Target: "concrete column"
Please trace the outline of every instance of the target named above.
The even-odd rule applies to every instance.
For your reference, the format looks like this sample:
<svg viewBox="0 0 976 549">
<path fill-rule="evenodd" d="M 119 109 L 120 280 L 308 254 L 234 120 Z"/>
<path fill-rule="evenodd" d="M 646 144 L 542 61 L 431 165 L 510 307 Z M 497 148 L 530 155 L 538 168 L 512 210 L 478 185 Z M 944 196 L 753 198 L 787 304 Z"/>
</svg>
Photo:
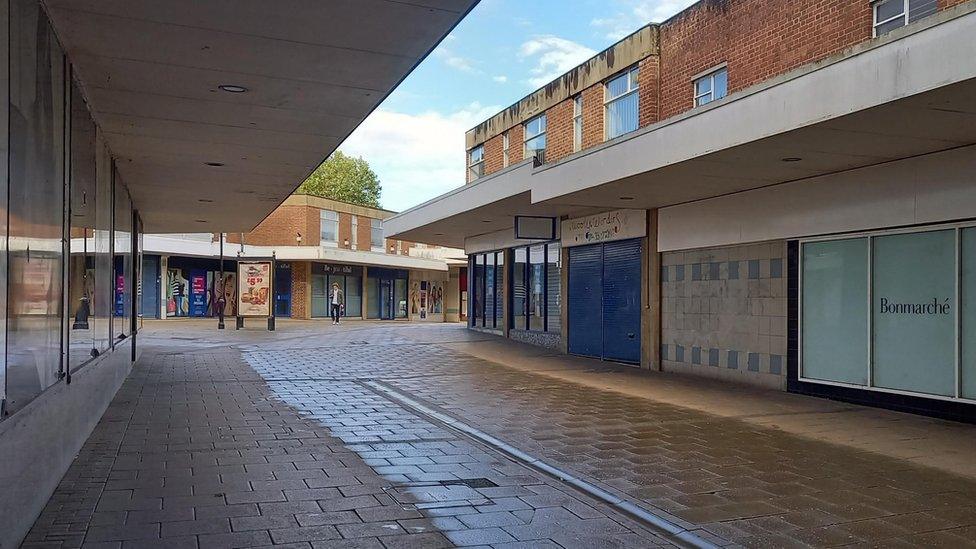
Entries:
<svg viewBox="0 0 976 549">
<path fill-rule="evenodd" d="M 641 367 L 647 369 L 661 371 L 660 349 L 661 345 L 661 255 L 658 250 L 658 209 L 647 211 L 647 235 L 644 240 L 642 261 L 644 266 L 642 270 L 642 338 Z"/>
</svg>

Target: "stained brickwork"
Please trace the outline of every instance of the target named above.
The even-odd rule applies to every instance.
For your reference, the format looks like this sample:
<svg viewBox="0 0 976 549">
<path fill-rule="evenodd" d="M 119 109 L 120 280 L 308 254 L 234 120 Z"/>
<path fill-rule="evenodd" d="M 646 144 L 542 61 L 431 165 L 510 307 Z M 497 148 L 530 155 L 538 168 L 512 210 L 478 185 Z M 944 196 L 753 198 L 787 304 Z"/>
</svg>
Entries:
<svg viewBox="0 0 976 549">
<path fill-rule="evenodd" d="M 821 60 L 872 38 L 872 7 L 869 1 L 831 0 L 701 0 L 655 28 L 658 39 L 651 52 L 640 60 L 639 125 L 645 127 L 694 108 L 693 78 L 712 68 L 727 64 L 729 93 L 745 89 L 807 64 Z M 561 99 L 548 106 L 547 162 L 556 161 L 571 153 L 573 141 L 572 100 Z M 583 89 L 583 150 L 604 142 L 604 86 L 602 82 Z M 501 134 L 485 142 L 486 174 L 502 169 Z M 512 148 L 510 159 L 512 164 L 521 160 L 522 142 L 522 124 L 510 128 Z M 974 0 L 939 0 L 938 7 L 943 10 Z"/>
<path fill-rule="evenodd" d="M 245 244 L 264 246 L 296 246 L 296 236 L 301 233 L 303 245 L 319 246 L 319 210 L 313 207 L 302 205 L 282 205 L 277 208 L 256 227 L 244 235 Z M 240 243 L 240 233 L 227 233 L 227 239 L 228 243 Z"/>
<path fill-rule="evenodd" d="M 785 381 L 786 329 L 786 310 L 785 243 L 780 241 L 771 243 L 667 253 L 662 254 L 662 343 L 661 356 L 664 369 L 670 371 L 692 372 L 703 376 L 734 380 L 781 389 Z"/>
<path fill-rule="evenodd" d="M 561 102 L 547 110 L 547 135 L 546 162 L 554 162 L 569 155 L 574 152 L 574 142 L 573 121 L 574 103 L 572 98 Z"/>
</svg>

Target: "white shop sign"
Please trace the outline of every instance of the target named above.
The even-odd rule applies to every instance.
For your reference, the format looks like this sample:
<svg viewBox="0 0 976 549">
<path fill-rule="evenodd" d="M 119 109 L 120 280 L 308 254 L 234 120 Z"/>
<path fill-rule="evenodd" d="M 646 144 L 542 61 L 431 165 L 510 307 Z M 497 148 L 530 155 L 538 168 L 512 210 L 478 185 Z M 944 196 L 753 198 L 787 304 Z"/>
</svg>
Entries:
<svg viewBox="0 0 976 549">
<path fill-rule="evenodd" d="M 574 219 L 564 220 L 561 225 L 561 246 L 569 247 L 637 238 L 646 236 L 646 210 L 622 209 Z"/>
</svg>

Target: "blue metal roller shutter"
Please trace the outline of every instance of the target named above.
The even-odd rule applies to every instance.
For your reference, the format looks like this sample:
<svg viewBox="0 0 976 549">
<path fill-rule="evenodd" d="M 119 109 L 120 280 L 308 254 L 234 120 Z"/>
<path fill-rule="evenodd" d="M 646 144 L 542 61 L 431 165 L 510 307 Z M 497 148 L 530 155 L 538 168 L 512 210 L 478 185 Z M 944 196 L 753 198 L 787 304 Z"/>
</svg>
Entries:
<svg viewBox="0 0 976 549">
<path fill-rule="evenodd" d="M 602 244 L 569 248 L 568 294 L 568 349 L 571 354 L 601 358 L 603 350 L 602 331 L 602 277 L 603 271 Z"/>
<path fill-rule="evenodd" d="M 604 244 L 603 253 L 603 359 L 640 364 L 641 340 L 641 240 L 635 239 Z"/>
</svg>

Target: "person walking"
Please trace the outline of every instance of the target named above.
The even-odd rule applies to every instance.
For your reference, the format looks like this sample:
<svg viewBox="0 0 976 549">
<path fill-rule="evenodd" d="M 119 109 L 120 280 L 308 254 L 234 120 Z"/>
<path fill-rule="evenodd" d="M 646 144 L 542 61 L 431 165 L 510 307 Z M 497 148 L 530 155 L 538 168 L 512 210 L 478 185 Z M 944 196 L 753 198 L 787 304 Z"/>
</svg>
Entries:
<svg viewBox="0 0 976 549">
<path fill-rule="evenodd" d="M 333 283 L 330 295 L 331 315 L 334 325 L 338 325 L 344 305 L 344 296 L 343 292 L 340 288 L 338 283 Z"/>
</svg>

